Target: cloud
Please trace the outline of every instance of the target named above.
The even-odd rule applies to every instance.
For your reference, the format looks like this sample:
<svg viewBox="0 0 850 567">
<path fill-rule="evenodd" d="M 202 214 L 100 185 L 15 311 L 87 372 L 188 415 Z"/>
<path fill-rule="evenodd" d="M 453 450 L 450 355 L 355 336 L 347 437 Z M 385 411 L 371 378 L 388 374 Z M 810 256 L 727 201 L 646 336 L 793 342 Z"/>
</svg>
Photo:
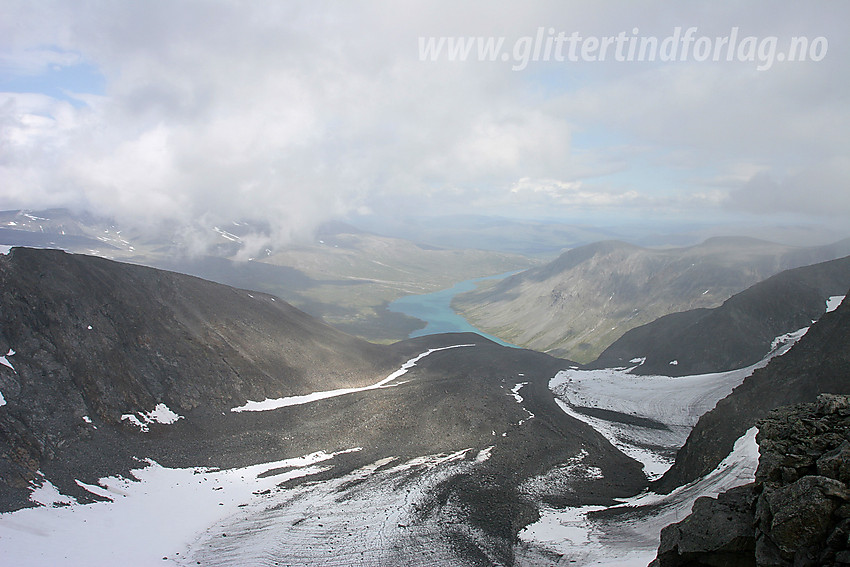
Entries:
<svg viewBox="0 0 850 567">
<path fill-rule="evenodd" d="M 728 7 L 707 13 L 695 7 L 654 8 L 541 1 L 522 8 L 494 2 L 399 4 L 382 2 L 320 3 L 89 3 L 71 8 L 60 2 L 32 8 L 26 2 L 7 2 L 0 27 L 3 68 L 35 73 L 49 63 L 71 65 L 81 61 L 96 67 L 107 82 L 103 96 L 78 95 L 88 104 L 81 106 L 31 93 L 0 94 L 0 207 L 74 206 L 140 223 L 166 219 L 187 225 L 248 218 L 268 222 L 277 242 L 303 236 L 324 220 L 358 211 L 451 213 L 471 211 L 530 214 L 545 208 L 550 217 L 579 206 L 611 209 L 709 207 L 721 213 L 720 196 L 730 195 L 725 207 L 755 209 L 759 188 L 742 193 L 741 182 L 755 171 L 772 171 L 790 207 L 794 189 L 807 176 L 839 208 L 848 206 L 836 191 L 848 173 L 835 160 L 850 150 L 845 134 L 850 123 L 847 104 L 846 49 L 836 40 L 822 63 L 777 65 L 761 73 L 750 64 L 532 63 L 519 73 L 501 62 L 423 62 L 418 59 L 419 36 L 505 36 L 508 43 L 541 27 L 607 36 L 636 27 L 647 33 L 666 34 L 675 26 L 699 25 L 706 33 L 726 33 L 734 25 L 761 34 L 805 33 L 840 38 L 843 6 L 820 12 L 792 3 Z"/>
<path fill-rule="evenodd" d="M 780 213 L 807 214 L 846 219 L 850 208 L 850 191 L 847 191 L 847 182 L 850 177 L 850 158 L 843 156 L 819 163 L 817 167 L 806 167 L 780 177 L 765 171 L 755 174 L 740 187 L 730 193 L 723 205 L 730 209 L 763 214 Z"/>
<path fill-rule="evenodd" d="M 632 190 L 619 193 L 614 193 L 586 188 L 581 181 L 564 182 L 551 179 L 536 179 L 522 178 L 510 190 L 512 198 L 520 202 L 526 202 L 531 199 L 537 199 L 542 206 L 562 205 L 575 208 L 588 208 L 622 206 L 629 206 L 638 203 L 641 198 L 638 192 Z"/>
</svg>

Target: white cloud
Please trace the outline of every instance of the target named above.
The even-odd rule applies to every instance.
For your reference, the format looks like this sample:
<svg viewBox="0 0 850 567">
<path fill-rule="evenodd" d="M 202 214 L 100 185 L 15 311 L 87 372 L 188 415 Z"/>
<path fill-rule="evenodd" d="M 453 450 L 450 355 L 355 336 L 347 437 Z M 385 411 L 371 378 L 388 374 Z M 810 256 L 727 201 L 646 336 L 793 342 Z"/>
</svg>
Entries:
<svg viewBox="0 0 850 567">
<path fill-rule="evenodd" d="M 850 158 L 839 156 L 818 163 L 816 167 L 808 166 L 779 177 L 767 171 L 760 172 L 754 175 L 738 188 L 731 192 L 723 204 L 731 209 L 768 214 L 773 213 L 787 213 L 819 215 L 846 219 L 850 206 L 850 193 L 847 189 L 847 183 L 850 178 Z"/>
<path fill-rule="evenodd" d="M 7 67 L 36 70 L 51 62 L 68 66 L 80 61 L 94 64 L 105 76 L 107 93 L 82 107 L 32 94 L 8 93 L 0 100 L 0 207 L 76 205 L 143 223 L 155 219 L 222 221 L 241 217 L 269 221 L 279 241 L 298 236 L 329 217 L 363 209 L 395 214 L 402 208 L 432 212 L 529 212 L 545 206 L 549 215 L 578 206 L 648 208 L 715 207 L 731 192 L 727 206 L 753 210 L 757 205 L 735 192 L 757 169 L 784 180 L 789 171 L 829 170 L 816 181 L 834 210 L 850 211 L 840 193 L 848 180 L 845 168 L 828 166 L 850 150 L 845 134 L 850 124 L 845 67 L 847 54 L 839 40 L 847 8 L 833 4 L 820 11 L 793 2 L 727 6 L 708 12 L 694 6 L 593 4 L 540 1 L 524 7 L 489 2 L 404 4 L 379 2 L 321 3 L 91 3 L 70 8 L 60 2 L 32 8 L 26 2 L 8 2 L 0 19 L 0 61 Z M 542 26 L 607 36 L 638 26 L 645 33 L 664 34 L 676 26 L 697 25 L 708 33 L 726 33 L 734 25 L 753 33 L 787 36 L 799 33 L 835 37 L 823 62 L 779 65 L 761 73 L 748 63 L 688 64 L 533 64 L 519 73 L 498 62 L 432 63 L 418 61 L 419 35 L 504 35 L 509 42 Z M 771 191 L 784 194 L 770 206 L 792 205 L 800 183 L 776 183 Z M 646 179 L 655 174 L 659 180 L 683 180 L 674 190 Z M 577 133 L 598 139 L 589 146 Z"/>
<path fill-rule="evenodd" d="M 544 206 L 561 205 L 580 208 L 585 207 L 590 208 L 635 205 L 641 198 L 640 194 L 633 190 L 617 193 L 607 192 L 588 188 L 580 181 L 564 182 L 552 179 L 536 179 L 522 178 L 510 189 L 511 197 L 519 203 L 531 199 L 538 199 Z"/>
</svg>

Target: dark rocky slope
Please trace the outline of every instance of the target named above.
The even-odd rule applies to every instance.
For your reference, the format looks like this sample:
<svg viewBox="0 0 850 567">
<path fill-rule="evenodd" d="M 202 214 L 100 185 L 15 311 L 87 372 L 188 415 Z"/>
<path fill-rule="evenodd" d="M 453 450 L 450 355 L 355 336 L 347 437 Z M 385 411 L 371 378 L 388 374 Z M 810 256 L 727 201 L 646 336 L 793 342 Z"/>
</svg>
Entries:
<svg viewBox="0 0 850 567">
<path fill-rule="evenodd" d="M 644 363 L 632 370 L 634 374 L 677 376 L 726 371 L 755 364 L 770 352 L 772 342 L 776 337 L 808 326 L 824 313 L 826 300 L 831 296 L 844 295 L 850 282 L 850 257 L 781 272 L 731 297 L 717 308 L 692 310 L 668 315 L 629 331 L 604 351 L 590 368 L 605 368 L 627 366 L 634 358 L 645 358 Z"/>
<path fill-rule="evenodd" d="M 735 441 L 771 410 L 782 406 L 814 401 L 820 393 L 850 394 L 850 301 L 844 301 L 836 310 L 823 315 L 785 355 L 772 359 L 766 367 L 758 369 L 728 396 L 719 402 L 714 409 L 702 416 L 677 455 L 675 464 L 657 483 L 656 490 L 667 492 L 708 473 L 732 450 Z"/>
<path fill-rule="evenodd" d="M 850 397 L 823 394 L 813 403 L 776 409 L 759 423 L 760 460 L 754 483 L 733 489 L 713 499 L 705 497 L 697 500 L 689 517 L 662 530 L 658 556 L 651 566 L 668 567 L 711 565 L 738 566 L 773 566 L 777 567 L 843 565 L 850 564 L 850 417 Z"/>
<path fill-rule="evenodd" d="M 596 431 L 560 411 L 547 387 L 551 376 L 572 363 L 531 351 L 502 347 L 473 334 L 427 336 L 388 346 L 372 345 L 340 333 L 270 296 L 226 287 L 187 276 L 56 251 L 16 249 L 0 260 L 0 346 L 14 369 L 0 363 L 0 390 L 6 403 L 0 406 L 0 511 L 27 507 L 29 490 L 43 475 L 63 492 L 85 502 L 98 498 L 74 482 L 95 483 L 99 477 L 127 473 L 146 457 L 170 467 L 214 466 L 233 467 L 300 456 L 316 451 L 360 450 L 335 457 L 332 469 L 306 478 L 310 482 L 347 472 L 388 457 L 408 457 L 471 450 L 469 459 L 488 447 L 490 458 L 469 472 L 447 478 L 429 494 L 428 517 L 449 529 L 463 522 L 489 535 L 486 543 L 453 534 L 469 564 L 486 555 L 510 564 L 517 530 L 536 517 L 539 504 L 518 488 L 523 482 L 586 452 L 586 466 L 598 467 L 605 477 L 571 479 L 571 490 L 552 496 L 560 504 L 607 504 L 612 498 L 632 495 L 646 486 L 640 465 L 615 449 Z M 410 359 L 430 349 L 458 345 L 472 345 L 435 352 L 420 360 L 392 387 L 362 391 L 271 411 L 234 413 L 229 410 L 247 401 L 376 383 Z M 150 411 L 161 402 L 183 417 L 171 425 L 151 423 L 146 433 L 120 416 Z M 511 394 L 521 383 L 521 403 Z"/>
<path fill-rule="evenodd" d="M 850 240 L 820 247 L 798 248 L 747 238 L 712 238 L 697 246 L 672 249 L 649 249 L 615 241 L 601 242 L 569 250 L 547 265 L 520 273 L 495 284 L 457 297 L 453 305 L 476 326 L 509 342 L 585 363 L 592 362 L 610 345 L 628 331 L 668 314 L 695 309 L 716 307 L 733 295 L 781 271 L 843 257 L 850 253 Z"/>
<path fill-rule="evenodd" d="M 0 442 L 2 446 L 2 480 L 19 496 L 43 461 L 52 459 L 58 449 L 91 433 L 82 416 L 104 425 L 128 427 L 121 415 L 148 412 L 161 402 L 179 414 L 194 410 L 211 413 L 225 411 L 250 399 L 259 400 L 347 386 L 364 386 L 399 363 L 400 355 L 337 331 L 272 296 L 230 288 L 183 275 L 57 251 L 19 248 L 0 258 L 0 351 L 16 353 L 8 358 L 14 368 L 0 368 L 0 390 L 8 403 L 0 411 Z"/>
</svg>

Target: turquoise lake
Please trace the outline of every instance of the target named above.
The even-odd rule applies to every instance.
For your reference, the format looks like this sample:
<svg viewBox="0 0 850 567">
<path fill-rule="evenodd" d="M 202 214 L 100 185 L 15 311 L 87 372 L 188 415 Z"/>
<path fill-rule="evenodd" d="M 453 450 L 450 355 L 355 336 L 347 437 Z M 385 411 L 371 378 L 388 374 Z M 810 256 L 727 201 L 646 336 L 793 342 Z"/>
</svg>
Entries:
<svg viewBox="0 0 850 567">
<path fill-rule="evenodd" d="M 455 295 L 475 289 L 478 282 L 495 279 L 502 279 L 518 272 L 512 271 L 507 273 L 471 279 L 461 282 L 450 288 L 427 294 L 406 296 L 387 304 L 389 310 L 411 316 L 426 322 L 426 326 L 422 329 L 417 330 L 408 335 L 412 338 L 420 336 L 443 333 L 462 332 L 472 332 L 505 346 L 520 348 L 498 338 L 483 332 L 473 326 L 464 318 L 456 313 L 451 307 L 451 302 Z"/>
</svg>

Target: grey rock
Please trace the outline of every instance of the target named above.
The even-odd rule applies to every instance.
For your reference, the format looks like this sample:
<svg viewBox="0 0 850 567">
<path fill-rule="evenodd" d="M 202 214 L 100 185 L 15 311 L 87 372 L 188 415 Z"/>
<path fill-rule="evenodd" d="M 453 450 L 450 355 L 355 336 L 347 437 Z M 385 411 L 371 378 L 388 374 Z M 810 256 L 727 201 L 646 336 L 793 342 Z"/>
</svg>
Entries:
<svg viewBox="0 0 850 567">
<path fill-rule="evenodd" d="M 753 557 L 755 542 L 752 507 L 756 497 L 754 485 L 750 484 L 727 491 L 716 499 L 705 497 L 697 499 L 690 516 L 681 522 L 668 526 L 662 530 L 658 557 L 659 567 L 673 567 L 690 564 L 727 566 L 744 566 L 755 565 Z"/>
<path fill-rule="evenodd" d="M 841 482 L 828 478 L 819 476 L 806 476 L 788 485 L 775 490 L 765 491 L 759 499 L 759 506 L 768 505 L 773 517 L 769 527 L 765 526 L 771 538 L 783 552 L 792 554 L 798 550 L 824 541 L 828 535 L 833 514 L 840 503 L 828 494 L 847 490 Z"/>
<path fill-rule="evenodd" d="M 818 412 L 825 415 L 840 413 L 844 410 L 850 410 L 850 397 L 826 393 L 825 393 L 818 396 Z"/>
<path fill-rule="evenodd" d="M 817 464 L 818 474 L 839 480 L 846 483 L 850 481 L 850 443 L 846 439 L 838 448 L 825 454 L 818 459 Z"/>
</svg>

